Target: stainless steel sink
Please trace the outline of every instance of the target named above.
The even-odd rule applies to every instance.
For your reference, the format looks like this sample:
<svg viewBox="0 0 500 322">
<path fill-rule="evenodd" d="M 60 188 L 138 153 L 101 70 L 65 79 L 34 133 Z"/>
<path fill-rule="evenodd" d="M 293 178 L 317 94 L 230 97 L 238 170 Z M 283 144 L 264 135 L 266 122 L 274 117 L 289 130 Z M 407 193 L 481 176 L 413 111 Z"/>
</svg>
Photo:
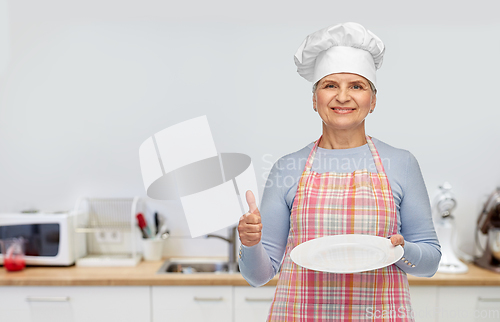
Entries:
<svg viewBox="0 0 500 322">
<path fill-rule="evenodd" d="M 237 273 L 239 272 L 238 268 L 231 270 L 228 262 L 223 260 L 206 258 L 173 258 L 165 261 L 157 272 L 157 274 L 184 273 L 182 274 L 207 273 L 217 274 L 224 273 Z"/>
</svg>

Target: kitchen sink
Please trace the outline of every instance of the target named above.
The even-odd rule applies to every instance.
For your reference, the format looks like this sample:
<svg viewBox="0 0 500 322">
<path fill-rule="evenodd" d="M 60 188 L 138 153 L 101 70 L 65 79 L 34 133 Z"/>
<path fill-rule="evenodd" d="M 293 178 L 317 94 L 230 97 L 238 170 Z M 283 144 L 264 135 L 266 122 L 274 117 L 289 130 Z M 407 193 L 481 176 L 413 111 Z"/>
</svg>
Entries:
<svg viewBox="0 0 500 322">
<path fill-rule="evenodd" d="M 230 273 L 230 266 L 228 262 L 223 260 L 206 258 L 173 258 L 165 261 L 157 272 L 157 274 L 161 274 L 180 273 L 187 274 L 210 273 L 215 274 L 226 273 Z M 231 271 L 238 273 L 239 270 L 236 264 L 236 270 Z"/>
</svg>

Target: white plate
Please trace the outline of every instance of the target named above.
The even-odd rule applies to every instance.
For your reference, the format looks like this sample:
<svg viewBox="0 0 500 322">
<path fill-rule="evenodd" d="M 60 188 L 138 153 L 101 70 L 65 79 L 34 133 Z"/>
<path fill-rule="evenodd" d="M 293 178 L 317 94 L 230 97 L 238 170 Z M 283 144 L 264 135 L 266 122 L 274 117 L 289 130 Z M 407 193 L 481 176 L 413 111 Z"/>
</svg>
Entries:
<svg viewBox="0 0 500 322">
<path fill-rule="evenodd" d="M 298 265 L 311 270 L 335 273 L 353 273 L 374 270 L 388 266 L 396 262 L 403 256 L 404 250 L 401 246 L 393 246 L 390 239 L 377 236 L 357 234 L 348 234 L 346 235 L 339 235 L 327 236 L 310 240 L 295 247 L 290 254 L 291 260 Z"/>
</svg>

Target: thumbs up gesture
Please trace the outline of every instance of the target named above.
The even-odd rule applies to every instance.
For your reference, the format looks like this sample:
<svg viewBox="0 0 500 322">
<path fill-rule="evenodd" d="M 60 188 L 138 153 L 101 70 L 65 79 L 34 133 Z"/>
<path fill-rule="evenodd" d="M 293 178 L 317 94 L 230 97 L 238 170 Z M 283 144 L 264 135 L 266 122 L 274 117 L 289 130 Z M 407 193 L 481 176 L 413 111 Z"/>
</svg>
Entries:
<svg viewBox="0 0 500 322">
<path fill-rule="evenodd" d="M 239 222 L 238 229 L 239 234 L 240 238 L 242 244 L 249 247 L 257 244 L 261 240 L 261 236 L 262 226 L 260 213 L 257 207 L 253 193 L 249 189 L 246 193 L 246 199 L 249 207 L 249 211 L 241 217 Z"/>
</svg>

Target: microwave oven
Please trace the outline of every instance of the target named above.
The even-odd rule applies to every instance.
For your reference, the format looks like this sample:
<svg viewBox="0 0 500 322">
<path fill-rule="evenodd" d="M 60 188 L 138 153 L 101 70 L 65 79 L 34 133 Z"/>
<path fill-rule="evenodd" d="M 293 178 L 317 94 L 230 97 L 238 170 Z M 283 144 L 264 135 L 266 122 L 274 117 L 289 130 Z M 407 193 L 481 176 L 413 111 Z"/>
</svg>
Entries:
<svg viewBox="0 0 500 322">
<path fill-rule="evenodd" d="M 75 230 L 79 216 L 74 212 L 68 212 L 66 213 L 10 213 L 0 214 L 0 239 L 23 237 L 24 242 L 25 261 L 27 265 L 60 266 L 68 266 L 74 264 L 77 258 L 82 256 L 85 251 L 85 234 L 77 234 Z M 3 255 L 0 250 L 0 263 L 3 264 Z"/>
</svg>

